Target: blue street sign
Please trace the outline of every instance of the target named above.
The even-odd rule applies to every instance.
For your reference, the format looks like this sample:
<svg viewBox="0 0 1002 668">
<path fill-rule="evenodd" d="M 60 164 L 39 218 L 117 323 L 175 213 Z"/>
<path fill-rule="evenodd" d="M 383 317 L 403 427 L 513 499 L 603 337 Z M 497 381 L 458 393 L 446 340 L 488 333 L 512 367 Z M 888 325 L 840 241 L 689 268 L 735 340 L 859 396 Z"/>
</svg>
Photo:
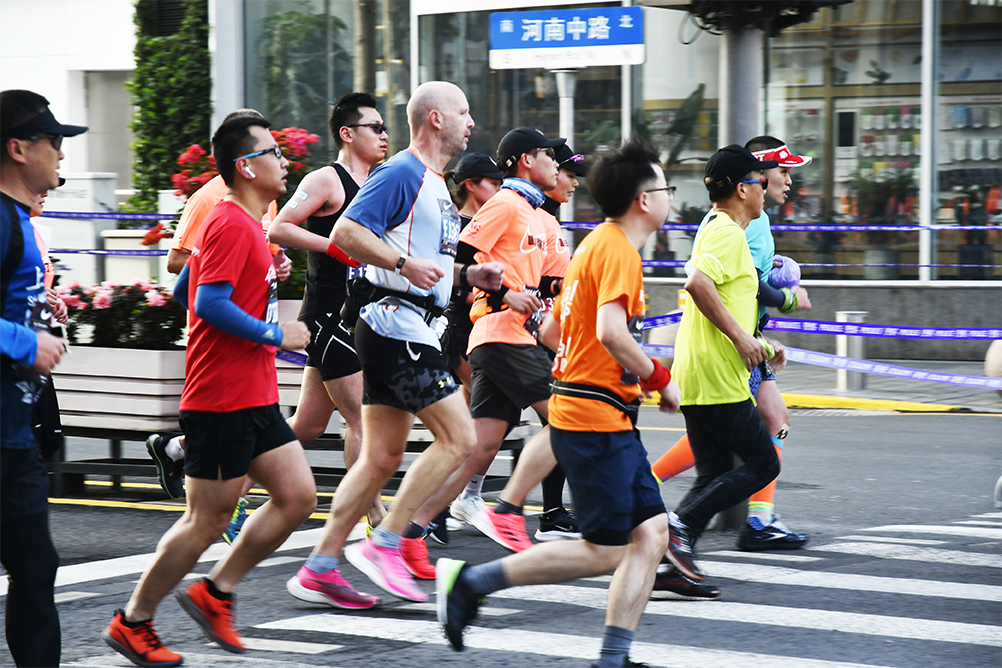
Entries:
<svg viewBox="0 0 1002 668">
<path fill-rule="evenodd" d="M 542 67 L 552 69 L 575 68 L 610 65 L 640 64 L 645 61 L 643 7 L 603 7 L 576 9 L 493 13 L 490 17 L 490 41 L 489 62 L 491 69 L 505 69 Z"/>
</svg>

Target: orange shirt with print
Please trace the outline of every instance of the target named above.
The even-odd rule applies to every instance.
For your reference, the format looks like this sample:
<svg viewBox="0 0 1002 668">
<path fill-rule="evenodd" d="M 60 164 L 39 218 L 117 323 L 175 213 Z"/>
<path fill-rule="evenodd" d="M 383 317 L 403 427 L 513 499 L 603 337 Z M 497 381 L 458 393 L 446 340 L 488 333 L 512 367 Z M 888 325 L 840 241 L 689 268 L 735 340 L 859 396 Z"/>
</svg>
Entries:
<svg viewBox="0 0 1002 668">
<path fill-rule="evenodd" d="M 547 232 L 546 250 L 542 272 L 542 276 L 563 278 L 566 274 L 571 255 L 569 245 L 563 235 L 559 220 L 541 207 L 536 210 L 544 224 Z M 542 313 L 543 317 L 551 311 L 553 307 L 554 298 L 543 298 L 543 306 Z"/>
<path fill-rule="evenodd" d="M 537 211 L 520 195 L 509 189 L 502 189 L 484 204 L 460 235 L 460 240 L 477 249 L 476 258 L 478 263 L 497 261 L 504 265 L 503 285 L 514 291 L 535 290 L 537 295 L 545 257 L 547 231 Z M 531 316 L 519 313 L 503 305 L 495 310 L 487 304 L 487 294 L 477 289 L 475 301 L 471 309 L 472 330 L 469 341 L 468 353 L 483 343 L 536 344 L 536 337 L 525 326 Z"/>
<path fill-rule="evenodd" d="M 597 386 L 613 391 L 628 403 L 642 396 L 639 383 L 623 384 L 624 368 L 616 362 L 597 338 L 597 311 L 604 304 L 621 300 L 631 319 L 638 318 L 642 321 L 645 311 L 641 257 L 618 226 L 610 223 L 600 225 L 587 235 L 576 250 L 565 277 L 563 290 L 556 299 L 552 315 L 560 322 L 560 342 L 553 368 L 553 377 L 562 381 Z M 549 398 L 549 421 L 554 427 L 569 431 L 610 432 L 628 431 L 633 429 L 630 419 L 622 412 L 604 402 L 554 394 Z"/>
<path fill-rule="evenodd" d="M 226 196 L 227 187 L 222 177 L 217 174 L 189 197 L 185 205 L 171 242 L 171 249 L 191 253 L 194 247 L 194 242 L 203 221 L 214 206 Z M 277 201 L 272 201 L 262 221 L 263 228 L 266 232 L 271 222 L 277 215 Z M 276 254 L 279 248 L 278 244 L 269 244 L 272 255 Z"/>
</svg>

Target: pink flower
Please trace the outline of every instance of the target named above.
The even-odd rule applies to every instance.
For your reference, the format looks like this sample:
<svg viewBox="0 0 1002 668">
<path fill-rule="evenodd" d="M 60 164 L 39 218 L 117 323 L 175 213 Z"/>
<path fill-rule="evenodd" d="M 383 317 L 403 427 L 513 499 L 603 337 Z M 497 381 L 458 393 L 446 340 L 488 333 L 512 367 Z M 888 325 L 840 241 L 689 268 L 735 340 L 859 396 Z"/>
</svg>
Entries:
<svg viewBox="0 0 1002 668">
<path fill-rule="evenodd" d="M 109 290 L 100 289 L 95 292 L 92 301 L 94 309 L 105 309 L 111 306 L 113 298 L 113 292 Z"/>
<path fill-rule="evenodd" d="M 147 306 L 155 307 L 163 306 L 168 302 L 165 296 L 155 289 L 151 289 L 145 293 Z"/>
<path fill-rule="evenodd" d="M 86 304 L 82 302 L 81 298 L 77 295 L 69 293 L 65 293 L 60 296 L 69 310 L 80 310 L 86 306 Z"/>
</svg>

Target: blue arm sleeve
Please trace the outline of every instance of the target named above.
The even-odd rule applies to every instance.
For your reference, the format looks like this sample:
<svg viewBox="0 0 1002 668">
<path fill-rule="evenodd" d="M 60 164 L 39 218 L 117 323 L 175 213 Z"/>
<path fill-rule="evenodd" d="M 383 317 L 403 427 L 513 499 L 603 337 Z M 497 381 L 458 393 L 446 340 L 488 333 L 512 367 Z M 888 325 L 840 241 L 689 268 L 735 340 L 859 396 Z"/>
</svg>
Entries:
<svg viewBox="0 0 1002 668">
<path fill-rule="evenodd" d="M 189 287 L 189 271 L 186 263 L 182 269 L 175 284 L 173 295 L 176 301 L 182 304 L 186 310 L 190 310 L 189 303 L 189 295 L 188 291 Z"/>
<path fill-rule="evenodd" d="M 199 285 L 196 290 L 194 308 L 197 315 L 213 326 L 227 333 L 256 343 L 280 346 L 283 338 L 282 329 L 276 325 L 271 325 L 248 314 L 230 300 L 233 290 L 230 284 L 223 282 Z"/>
<path fill-rule="evenodd" d="M 785 295 L 778 289 L 770 285 L 766 279 L 762 279 L 759 284 L 758 301 L 762 306 L 781 307 L 785 302 Z"/>
<path fill-rule="evenodd" d="M 28 327 L 2 318 L 0 322 L 0 352 L 18 363 L 31 366 L 34 362 L 37 352 L 37 337 L 34 331 Z"/>
</svg>

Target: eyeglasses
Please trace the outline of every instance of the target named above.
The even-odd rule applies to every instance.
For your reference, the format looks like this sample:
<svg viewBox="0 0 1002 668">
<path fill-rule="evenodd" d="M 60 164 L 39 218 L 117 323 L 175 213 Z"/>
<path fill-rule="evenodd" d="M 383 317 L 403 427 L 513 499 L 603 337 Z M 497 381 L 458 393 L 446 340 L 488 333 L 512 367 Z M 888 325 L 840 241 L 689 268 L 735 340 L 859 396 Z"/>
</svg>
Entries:
<svg viewBox="0 0 1002 668">
<path fill-rule="evenodd" d="M 675 198 L 676 188 L 675 186 L 667 186 L 664 187 L 653 189 L 644 190 L 643 192 L 648 193 L 652 192 L 665 191 L 667 193 L 669 200 L 673 200 Z"/>
<path fill-rule="evenodd" d="M 384 133 L 388 133 L 388 126 L 383 123 L 366 123 L 364 124 L 359 124 L 349 125 L 343 126 L 351 128 L 366 127 L 371 129 L 376 135 L 380 135 Z"/>
<path fill-rule="evenodd" d="M 252 158 L 269 153 L 273 153 L 276 158 L 280 159 L 284 156 L 281 147 L 277 144 L 271 147 L 254 152 L 238 157 L 233 160 L 235 162 L 241 159 Z"/>
<path fill-rule="evenodd" d="M 61 145 L 65 136 L 58 134 L 41 133 L 41 134 L 31 136 L 26 139 L 31 140 L 40 140 L 38 139 L 46 138 L 50 140 L 53 146 L 57 151 L 61 150 Z"/>
<path fill-rule="evenodd" d="M 542 153 L 552 159 L 555 159 L 555 149 L 551 148 L 540 148 L 529 152 L 528 155 L 536 155 L 534 154 Z"/>
<path fill-rule="evenodd" d="M 768 178 L 764 177 L 758 179 L 742 180 L 737 183 L 752 184 L 758 183 L 764 188 L 766 188 L 768 182 Z"/>
</svg>

